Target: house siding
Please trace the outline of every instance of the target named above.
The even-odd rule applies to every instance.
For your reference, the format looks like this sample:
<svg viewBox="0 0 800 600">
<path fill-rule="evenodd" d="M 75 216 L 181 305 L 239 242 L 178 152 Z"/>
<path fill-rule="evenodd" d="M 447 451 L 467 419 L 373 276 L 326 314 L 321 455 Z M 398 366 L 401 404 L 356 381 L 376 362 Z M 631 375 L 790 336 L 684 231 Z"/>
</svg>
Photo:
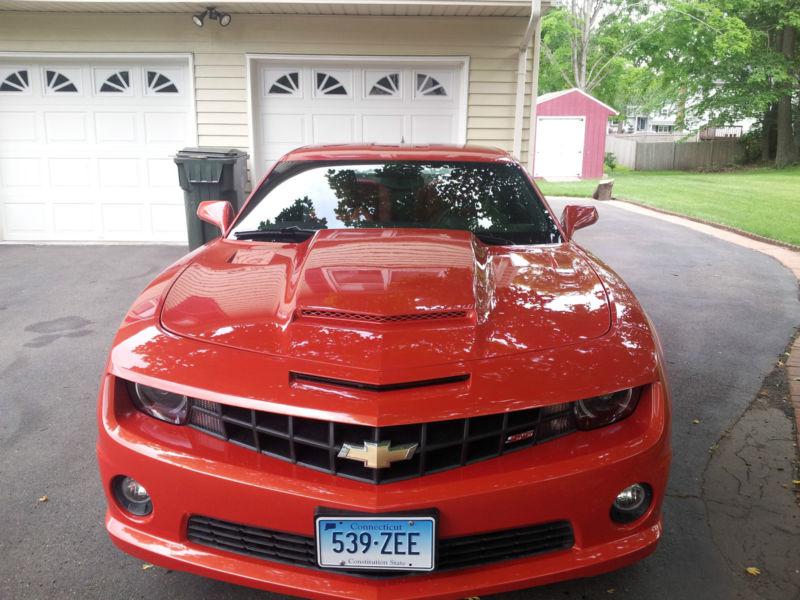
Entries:
<svg viewBox="0 0 800 600">
<path fill-rule="evenodd" d="M 224 29 L 210 22 L 202 30 L 193 26 L 188 14 L 92 14 L 4 13 L 0 26 L 0 51 L 115 53 L 192 53 L 194 57 L 194 75 L 198 144 L 203 145 L 228 146 L 250 151 L 246 61 L 245 54 L 288 54 L 378 56 L 470 56 L 466 136 L 468 143 L 497 146 L 510 151 L 513 143 L 514 115 L 518 45 L 526 25 L 526 18 L 395 17 L 349 16 L 255 15 L 234 14 L 232 24 Z M 527 148 L 528 122 L 525 118 L 522 148 Z M 526 100 L 526 114 L 530 104 L 529 96 Z M 530 60 L 527 71 L 530 80 Z"/>
</svg>

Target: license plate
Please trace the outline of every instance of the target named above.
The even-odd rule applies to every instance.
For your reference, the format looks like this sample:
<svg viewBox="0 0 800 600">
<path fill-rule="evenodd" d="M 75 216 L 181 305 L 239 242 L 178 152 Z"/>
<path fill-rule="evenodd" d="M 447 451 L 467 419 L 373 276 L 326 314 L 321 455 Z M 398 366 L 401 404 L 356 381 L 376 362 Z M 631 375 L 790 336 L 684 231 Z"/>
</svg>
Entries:
<svg viewBox="0 0 800 600">
<path fill-rule="evenodd" d="M 318 516 L 316 522 L 317 558 L 319 566 L 331 568 L 418 571 L 430 571 L 434 569 L 435 549 L 435 519 L 431 517 L 379 517 L 371 518 L 334 516 L 328 517 Z"/>
</svg>

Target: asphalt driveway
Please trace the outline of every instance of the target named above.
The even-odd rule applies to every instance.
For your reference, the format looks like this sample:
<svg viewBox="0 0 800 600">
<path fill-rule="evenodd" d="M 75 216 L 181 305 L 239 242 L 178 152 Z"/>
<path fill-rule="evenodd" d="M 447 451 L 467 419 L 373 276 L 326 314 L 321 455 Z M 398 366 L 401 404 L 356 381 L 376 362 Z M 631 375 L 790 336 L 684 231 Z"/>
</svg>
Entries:
<svg viewBox="0 0 800 600">
<path fill-rule="evenodd" d="M 95 394 L 112 334 L 133 297 L 159 270 L 184 253 L 183 248 L 144 246 L 0 246 L 0 584 L 0 598 L 266 598 L 266 594 L 181 573 L 154 568 L 142 570 L 142 563 L 115 550 L 102 527 L 104 503 L 94 461 Z M 744 575 L 731 567 L 714 542 L 702 497 L 704 473 L 712 448 L 752 401 L 800 321 L 797 283 L 791 274 L 771 258 L 678 226 L 602 205 L 600 223 L 578 234 L 579 241 L 619 272 L 637 294 L 659 330 L 665 349 L 674 398 L 674 462 L 666 509 L 666 534 L 657 554 L 634 566 L 604 576 L 505 595 L 504 599 L 586 598 L 709 599 L 754 597 Z"/>
</svg>

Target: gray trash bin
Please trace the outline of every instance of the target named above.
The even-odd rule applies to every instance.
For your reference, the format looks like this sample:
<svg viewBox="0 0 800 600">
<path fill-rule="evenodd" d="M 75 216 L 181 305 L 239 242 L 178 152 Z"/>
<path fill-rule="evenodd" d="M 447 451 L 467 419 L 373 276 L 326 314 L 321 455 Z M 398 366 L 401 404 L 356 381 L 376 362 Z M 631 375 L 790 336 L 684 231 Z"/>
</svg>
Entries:
<svg viewBox="0 0 800 600">
<path fill-rule="evenodd" d="M 225 200 L 231 202 L 236 213 L 240 209 L 246 198 L 245 190 L 247 178 L 247 153 L 237 149 L 205 147 L 185 148 L 178 152 L 174 160 L 178 167 L 179 183 L 184 192 L 189 246 L 192 250 L 219 236 L 219 232 L 212 225 L 200 221 L 196 214 L 199 203 L 206 200 Z"/>
</svg>

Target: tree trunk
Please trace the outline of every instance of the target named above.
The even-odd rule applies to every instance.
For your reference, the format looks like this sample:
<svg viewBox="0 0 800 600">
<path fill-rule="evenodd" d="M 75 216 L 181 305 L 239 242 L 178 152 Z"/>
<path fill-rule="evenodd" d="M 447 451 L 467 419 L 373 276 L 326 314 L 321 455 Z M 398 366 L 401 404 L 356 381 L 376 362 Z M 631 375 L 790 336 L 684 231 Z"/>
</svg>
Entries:
<svg viewBox="0 0 800 600">
<path fill-rule="evenodd" d="M 795 108 L 794 135 L 795 144 L 800 150 L 800 92 L 798 92 L 796 101 L 797 100 Z"/>
<path fill-rule="evenodd" d="M 773 152 L 775 135 L 776 105 L 772 104 L 764 113 L 761 124 L 761 138 L 760 142 L 761 160 L 765 162 L 771 160 L 773 156 Z"/>
<path fill-rule="evenodd" d="M 676 114 L 675 129 L 678 131 L 684 131 L 686 128 L 686 101 L 687 91 L 685 86 L 681 86 L 678 91 L 678 98 Z"/>
<path fill-rule="evenodd" d="M 798 161 L 798 148 L 795 142 L 792 126 L 792 97 L 791 90 L 786 90 L 785 94 L 781 97 L 778 103 L 776 123 L 776 140 L 775 167 L 781 168 L 794 163 Z M 794 56 L 796 41 L 796 32 L 794 28 L 788 25 L 783 27 L 781 49 L 783 54 L 787 59 L 792 60 Z"/>
</svg>

